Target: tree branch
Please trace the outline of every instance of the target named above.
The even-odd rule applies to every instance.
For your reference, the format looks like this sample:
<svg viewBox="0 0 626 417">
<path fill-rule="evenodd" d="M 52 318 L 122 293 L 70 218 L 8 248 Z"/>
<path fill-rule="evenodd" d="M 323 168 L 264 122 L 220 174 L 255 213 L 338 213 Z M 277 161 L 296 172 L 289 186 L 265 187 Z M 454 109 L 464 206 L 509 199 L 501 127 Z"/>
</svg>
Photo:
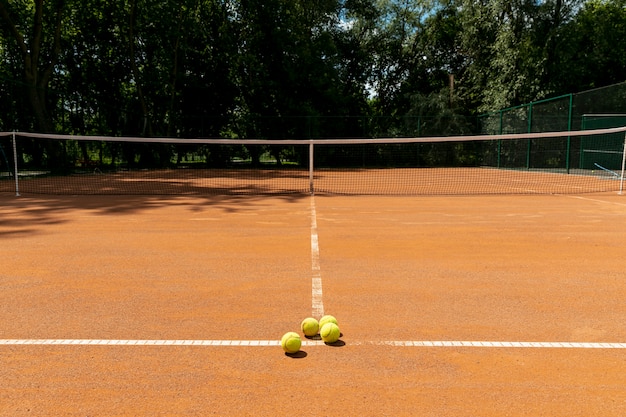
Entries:
<svg viewBox="0 0 626 417">
<path fill-rule="evenodd" d="M 139 70 L 135 61 L 135 37 L 134 28 L 136 16 L 136 0 L 131 1 L 131 9 L 129 19 L 129 46 L 131 70 L 134 78 L 138 96 L 144 119 L 144 125 L 142 134 L 145 135 L 152 136 L 152 131 L 147 104 L 141 86 Z"/>
<path fill-rule="evenodd" d="M 3 0 L 0 3 L 0 15 L 9 27 L 10 31 L 17 42 L 20 49 L 23 55 L 28 55 L 28 48 L 25 43 L 23 35 L 19 31 L 16 26 L 8 10 L 6 5 L 7 1 Z"/>
<path fill-rule="evenodd" d="M 54 40 L 53 48 L 51 52 L 50 61 L 48 65 L 43 73 L 39 82 L 39 86 L 42 87 L 47 85 L 53 73 L 55 67 L 58 62 L 58 58 L 61 51 L 61 37 L 62 17 L 62 13 L 64 6 L 64 1 L 59 1 L 57 5 L 55 25 Z"/>
<path fill-rule="evenodd" d="M 33 37 L 30 43 L 30 53 L 32 62 L 31 75 L 36 76 L 40 53 L 41 49 L 43 26 L 43 0 L 37 0 L 35 6 L 35 14 L 33 24 Z M 34 81 L 37 83 L 37 80 Z"/>
</svg>

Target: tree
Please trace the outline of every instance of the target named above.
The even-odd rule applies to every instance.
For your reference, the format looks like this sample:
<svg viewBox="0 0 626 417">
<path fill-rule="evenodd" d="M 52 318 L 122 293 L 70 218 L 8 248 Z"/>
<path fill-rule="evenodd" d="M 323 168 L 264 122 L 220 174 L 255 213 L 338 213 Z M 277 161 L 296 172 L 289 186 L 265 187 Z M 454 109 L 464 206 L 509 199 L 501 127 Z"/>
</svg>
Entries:
<svg viewBox="0 0 626 417">
<path fill-rule="evenodd" d="M 416 91 L 431 92 L 433 89 L 430 83 L 428 56 L 423 41 L 424 29 L 424 22 L 436 3 L 428 0 L 413 1 L 387 0 L 378 2 L 379 12 L 376 21 L 372 28 L 372 44 L 377 46 L 373 49 L 374 59 L 372 84 L 376 90 L 377 104 L 383 114 L 393 114 L 395 109 L 405 108 L 408 104 L 408 97 Z"/>
<path fill-rule="evenodd" d="M 128 131 L 125 126 L 127 103 L 132 90 L 130 84 L 130 72 L 125 37 L 126 9 L 124 3 L 116 2 L 103 3 L 97 0 L 82 0 L 81 7 L 75 8 L 72 17 L 72 26 L 66 29 L 72 31 L 71 38 L 62 44 L 63 48 L 59 59 L 63 72 L 57 75 L 58 81 L 55 85 L 62 97 L 61 104 L 63 111 L 59 124 L 62 132 L 81 134 L 119 135 Z"/>
<path fill-rule="evenodd" d="M 38 130 L 44 132 L 53 132 L 55 128 L 52 119 L 47 96 L 49 84 L 55 72 L 61 50 L 61 45 L 63 14 L 65 5 L 63 0 L 50 1 L 36 0 L 34 4 L 20 5 L 14 4 L 12 8 L 7 0 L 0 0 L 0 16 L 5 24 L 5 29 L 12 38 L 14 47 L 19 51 L 25 92 L 32 110 L 36 125 Z M 26 28 L 31 28 L 30 32 L 26 32 Z"/>
<path fill-rule="evenodd" d="M 0 87 L 5 96 L 1 104 L 4 127 L 47 132 L 90 133 L 134 136 L 237 137 L 299 138 L 401 133 L 405 117 L 470 115 L 623 80 L 626 61 L 617 47 L 626 37 L 626 0 L 477 0 L 230 0 L 125 0 L 113 3 L 90 0 L 0 1 Z M 155 154 L 145 159 L 168 159 Z"/>
<path fill-rule="evenodd" d="M 551 82 L 557 75 L 558 63 L 557 53 L 563 26 L 570 21 L 579 1 L 575 0 L 547 0 L 543 2 L 532 0 L 484 0 L 480 2 L 461 0 L 461 18 L 463 30 L 460 34 L 462 53 L 466 55 L 467 69 L 464 83 L 467 87 L 464 93 L 470 96 L 479 112 L 512 106 L 540 99 L 557 92 Z"/>
<path fill-rule="evenodd" d="M 574 92 L 596 87 L 600 87 L 624 81 L 626 70 L 626 58 L 621 47 L 626 39 L 626 1 L 622 0 L 605 1 L 601 0 L 592 0 L 586 2 L 571 20 L 567 21 L 558 33 L 554 67 L 550 82 L 554 89 L 565 92 Z"/>
<path fill-rule="evenodd" d="M 336 0 L 315 1 L 307 0 L 274 0 L 270 1 L 246 0 L 240 2 L 235 13 L 239 30 L 239 56 L 238 71 L 242 112 L 249 120 L 241 136 L 275 137 L 305 137 L 325 135 L 326 126 L 333 125 L 338 129 L 346 128 L 328 119 L 328 125 L 313 123 L 321 117 L 336 116 L 346 116 L 356 113 L 361 114 L 366 104 L 365 89 L 365 79 L 359 71 L 358 59 L 361 55 L 360 46 L 346 27 L 345 8 Z"/>
</svg>

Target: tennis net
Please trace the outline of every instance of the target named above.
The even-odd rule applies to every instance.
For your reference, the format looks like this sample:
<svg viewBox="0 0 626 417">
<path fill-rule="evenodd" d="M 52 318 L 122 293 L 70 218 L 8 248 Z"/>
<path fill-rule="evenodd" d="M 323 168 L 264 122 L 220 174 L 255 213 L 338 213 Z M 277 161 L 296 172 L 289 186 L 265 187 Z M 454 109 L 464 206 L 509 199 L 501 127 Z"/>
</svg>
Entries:
<svg viewBox="0 0 626 417">
<path fill-rule="evenodd" d="M 621 193 L 623 189 L 626 127 L 593 130 L 518 134 L 408 138 L 274 140 L 252 139 L 189 139 L 56 135 L 10 132 L 0 132 L 0 192 L 20 194 L 120 195 L 277 194 L 302 193 L 364 195 L 572 194 L 615 191 Z"/>
</svg>

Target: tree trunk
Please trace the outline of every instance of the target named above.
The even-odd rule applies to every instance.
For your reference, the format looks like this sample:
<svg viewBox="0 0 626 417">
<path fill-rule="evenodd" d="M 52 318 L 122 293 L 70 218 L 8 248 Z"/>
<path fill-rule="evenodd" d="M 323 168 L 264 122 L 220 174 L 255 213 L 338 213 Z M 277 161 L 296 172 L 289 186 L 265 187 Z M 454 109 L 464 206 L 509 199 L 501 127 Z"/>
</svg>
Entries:
<svg viewBox="0 0 626 417">
<path fill-rule="evenodd" d="M 55 24 L 53 36 L 54 41 L 53 48 L 50 52 L 50 60 L 44 66 L 40 61 L 41 48 L 44 39 L 43 8 L 44 0 L 35 0 L 35 13 L 33 17 L 32 36 L 29 43 L 27 42 L 4 2 L 0 2 L 0 16 L 7 25 L 20 49 L 23 60 L 23 70 L 26 92 L 38 130 L 49 134 L 54 131 L 54 125 L 47 108 L 46 97 L 46 91 L 60 52 L 61 21 L 63 6 L 63 1 L 57 2 L 55 13 Z"/>
<path fill-rule="evenodd" d="M 143 120 L 144 121 L 142 135 L 150 137 L 152 136 L 152 128 L 147 103 L 141 86 L 141 82 L 139 70 L 135 61 L 135 36 L 134 31 L 136 15 L 136 0 L 133 0 L 131 4 L 131 9 L 129 21 L 129 47 L 131 71 L 135 80 L 136 89 L 142 112 Z"/>
<path fill-rule="evenodd" d="M 61 20 L 64 2 L 60 0 L 56 3 L 55 14 L 55 22 L 52 36 L 54 45 L 49 53 L 49 62 L 41 62 L 41 50 L 45 39 L 43 19 L 44 10 L 43 8 L 44 0 L 36 0 L 33 19 L 32 31 L 27 41 L 12 16 L 6 2 L 0 2 L 0 16 L 12 34 L 22 55 L 23 71 L 26 96 L 31 108 L 37 131 L 45 133 L 51 133 L 55 131 L 54 123 L 47 108 L 46 95 L 49 83 L 54 71 L 61 48 Z M 46 165 L 53 172 L 63 172 L 66 167 L 66 156 L 62 145 L 59 141 L 47 140 L 43 145 L 47 156 Z"/>
</svg>

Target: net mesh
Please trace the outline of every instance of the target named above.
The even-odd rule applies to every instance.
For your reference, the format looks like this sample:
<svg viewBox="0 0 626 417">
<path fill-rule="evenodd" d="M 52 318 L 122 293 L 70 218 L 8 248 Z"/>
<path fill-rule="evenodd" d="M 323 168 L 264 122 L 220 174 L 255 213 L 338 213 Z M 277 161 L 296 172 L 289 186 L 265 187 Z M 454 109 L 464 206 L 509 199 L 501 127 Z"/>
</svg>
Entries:
<svg viewBox="0 0 626 417">
<path fill-rule="evenodd" d="M 319 194 L 436 195 L 566 193 L 621 191 L 624 178 L 623 165 L 625 127 L 569 132 L 527 133 L 523 134 L 414 138 L 289 140 L 259 140 L 140 138 L 103 137 L 0 133 L 0 192 L 23 194 L 90 194 L 105 195 L 144 194 L 151 195 L 264 194 L 314 193 Z"/>
</svg>

